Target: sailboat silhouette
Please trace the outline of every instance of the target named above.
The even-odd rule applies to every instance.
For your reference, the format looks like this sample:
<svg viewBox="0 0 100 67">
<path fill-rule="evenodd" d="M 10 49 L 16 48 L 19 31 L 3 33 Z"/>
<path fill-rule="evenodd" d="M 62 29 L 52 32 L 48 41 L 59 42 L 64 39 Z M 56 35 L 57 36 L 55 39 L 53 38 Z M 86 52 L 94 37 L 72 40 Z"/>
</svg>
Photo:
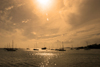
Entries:
<svg viewBox="0 0 100 67">
<path fill-rule="evenodd" d="M 33 50 L 38 50 L 36 51 L 40 50 L 35 47 L 37 47 L 37 43 L 36 41 L 36 45 L 35 45 Z"/>
<path fill-rule="evenodd" d="M 45 50 L 47 49 L 45 46 L 45 44 L 43 48 L 40 49 Z"/>
<path fill-rule="evenodd" d="M 62 47 L 58 50 L 61 51 L 66 51 L 64 48 L 63 41 L 62 43 Z"/>
<path fill-rule="evenodd" d="M 12 47 L 8 48 L 10 47 L 4 48 L 8 51 L 16 51 L 17 49 L 18 48 L 14 48 L 14 41 L 12 39 Z M 9 43 L 9 45 L 10 45 L 10 44 Z"/>
</svg>

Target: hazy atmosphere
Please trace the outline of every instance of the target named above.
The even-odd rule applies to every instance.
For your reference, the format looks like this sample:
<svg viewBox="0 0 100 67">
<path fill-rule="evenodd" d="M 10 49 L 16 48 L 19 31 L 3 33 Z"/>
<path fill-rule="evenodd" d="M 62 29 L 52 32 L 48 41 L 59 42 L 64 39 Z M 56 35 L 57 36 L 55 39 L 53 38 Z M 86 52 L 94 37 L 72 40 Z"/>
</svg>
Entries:
<svg viewBox="0 0 100 67">
<path fill-rule="evenodd" d="M 34 47 L 34 43 L 35 45 L 37 41 L 37 47 L 43 47 L 44 45 L 47 47 L 51 47 L 49 46 L 54 45 L 61 44 L 61 42 L 63 42 L 65 47 L 71 47 L 73 44 L 73 47 L 82 46 L 87 46 L 86 41 L 88 41 L 88 44 L 99 43 L 100 43 L 100 0 L 47 0 L 43 2 L 42 0 L 42 2 L 38 0 L 1 0 L 0 3 L 0 47 L 5 47 L 9 42 L 11 45 L 12 40 L 14 40 L 15 47 Z"/>
</svg>

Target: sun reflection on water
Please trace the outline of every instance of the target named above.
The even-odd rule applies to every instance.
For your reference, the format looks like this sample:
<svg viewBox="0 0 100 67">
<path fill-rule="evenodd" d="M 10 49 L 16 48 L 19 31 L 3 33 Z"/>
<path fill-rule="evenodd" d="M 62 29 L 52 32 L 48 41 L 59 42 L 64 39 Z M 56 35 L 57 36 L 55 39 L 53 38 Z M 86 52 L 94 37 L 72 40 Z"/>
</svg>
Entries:
<svg viewBox="0 0 100 67">
<path fill-rule="evenodd" d="M 50 53 L 37 53 L 34 55 L 42 55 L 40 56 L 44 55 L 42 56 L 47 55 L 52 56 L 56 54 Z"/>
<path fill-rule="evenodd" d="M 55 61 L 52 59 L 55 58 L 55 60 L 58 56 L 57 53 L 51 52 L 37 52 L 36 51 L 35 56 L 38 56 L 38 59 L 41 59 L 41 62 L 39 63 L 39 67 L 49 67 L 47 66 L 51 67 L 55 67 L 57 65 Z"/>
</svg>

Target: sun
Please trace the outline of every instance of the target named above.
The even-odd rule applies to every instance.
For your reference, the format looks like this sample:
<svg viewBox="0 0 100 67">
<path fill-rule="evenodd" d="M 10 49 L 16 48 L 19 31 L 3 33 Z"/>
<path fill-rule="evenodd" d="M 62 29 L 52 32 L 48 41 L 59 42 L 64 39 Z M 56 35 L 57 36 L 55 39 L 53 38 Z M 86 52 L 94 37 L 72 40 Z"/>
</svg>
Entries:
<svg viewBox="0 0 100 67">
<path fill-rule="evenodd" d="M 36 0 L 42 5 L 46 5 L 44 6 L 48 5 L 48 4 L 50 0 Z"/>
<path fill-rule="evenodd" d="M 53 0 L 31 0 L 33 1 L 33 5 L 34 3 L 36 8 L 37 9 L 43 13 L 47 13 L 51 10 L 54 5 L 55 1 Z"/>
</svg>

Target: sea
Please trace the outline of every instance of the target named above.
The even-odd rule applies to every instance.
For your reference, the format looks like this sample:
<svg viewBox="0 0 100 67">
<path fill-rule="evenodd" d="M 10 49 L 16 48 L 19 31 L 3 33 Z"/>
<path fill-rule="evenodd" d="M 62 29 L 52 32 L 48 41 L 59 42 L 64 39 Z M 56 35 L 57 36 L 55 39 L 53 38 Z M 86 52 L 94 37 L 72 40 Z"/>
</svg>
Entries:
<svg viewBox="0 0 100 67">
<path fill-rule="evenodd" d="M 100 67 L 100 49 L 82 50 L 84 49 L 78 50 L 74 50 L 58 51 L 51 50 L 41 51 L 35 51 L 31 50 L 19 49 L 16 51 L 7 51 L 3 49 L 0 49 L 0 67 Z"/>
</svg>

